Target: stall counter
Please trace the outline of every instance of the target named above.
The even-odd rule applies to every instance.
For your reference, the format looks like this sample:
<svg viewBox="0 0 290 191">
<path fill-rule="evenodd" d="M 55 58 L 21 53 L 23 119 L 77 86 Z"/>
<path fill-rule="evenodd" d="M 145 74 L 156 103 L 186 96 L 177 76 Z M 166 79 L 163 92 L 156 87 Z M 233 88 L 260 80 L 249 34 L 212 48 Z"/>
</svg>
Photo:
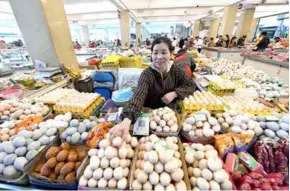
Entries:
<svg viewBox="0 0 290 191">
<path fill-rule="evenodd" d="M 259 70 L 262 70 L 267 74 L 272 77 L 279 76 L 285 82 L 289 83 L 289 62 L 283 62 L 256 56 L 249 56 L 241 55 L 243 58 L 242 64 L 251 66 Z"/>
<path fill-rule="evenodd" d="M 235 62 L 242 62 L 243 58 L 241 57 L 241 53 L 245 50 L 241 49 L 221 49 L 212 47 L 206 47 L 202 49 L 201 53 L 207 56 L 208 57 L 212 58 L 216 57 L 218 58 L 222 58 L 234 61 Z"/>
</svg>

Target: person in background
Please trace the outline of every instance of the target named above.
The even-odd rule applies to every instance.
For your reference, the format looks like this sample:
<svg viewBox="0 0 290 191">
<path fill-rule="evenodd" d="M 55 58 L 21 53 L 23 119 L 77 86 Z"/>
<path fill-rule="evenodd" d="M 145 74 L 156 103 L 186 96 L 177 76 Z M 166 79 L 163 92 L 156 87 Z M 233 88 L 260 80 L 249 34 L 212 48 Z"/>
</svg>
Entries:
<svg viewBox="0 0 290 191">
<path fill-rule="evenodd" d="M 276 43 L 282 43 L 282 41 L 280 37 L 276 37 L 274 38 L 275 42 Z"/>
<path fill-rule="evenodd" d="M 232 48 L 237 47 L 237 41 L 236 43 L 237 37 L 235 36 L 233 36 L 230 41 L 229 48 Z"/>
<path fill-rule="evenodd" d="M 152 57 L 152 64 L 141 73 L 138 83 L 137 89 L 133 96 L 127 105 L 124 107 L 120 117 L 121 122 L 110 129 L 110 140 L 121 134 L 123 140 L 128 136 L 131 124 L 134 124 L 143 107 L 154 109 L 167 106 L 175 109 L 180 110 L 179 101 L 192 94 L 196 89 L 196 85 L 193 80 L 189 78 L 181 67 L 169 61 L 172 54 L 173 48 L 170 39 L 163 37 L 159 37 L 154 40 L 151 47 Z"/>
<path fill-rule="evenodd" d="M 216 43 L 216 47 L 223 47 L 224 42 L 223 37 L 224 36 L 220 35 L 217 42 Z"/>
<path fill-rule="evenodd" d="M 194 47 L 194 41 L 192 37 L 190 37 L 186 44 L 186 49 L 188 50 L 192 50 L 190 49 Z"/>
<path fill-rule="evenodd" d="M 202 48 L 204 44 L 203 40 L 201 39 L 203 38 L 199 38 L 197 42 L 197 49 L 199 53 L 201 53 Z"/>
<path fill-rule="evenodd" d="M 172 45 L 175 49 L 177 46 L 177 41 L 175 37 L 173 37 Z"/>
<path fill-rule="evenodd" d="M 176 57 L 174 61 L 174 63 L 180 65 L 186 72 L 191 79 L 193 75 L 192 72 L 195 70 L 196 66 L 195 61 L 192 55 L 188 53 L 186 49 L 180 49 L 177 53 Z"/>
<path fill-rule="evenodd" d="M 208 47 L 213 47 L 215 45 L 214 40 L 214 38 L 212 36 L 206 45 Z"/>
<path fill-rule="evenodd" d="M 245 41 L 247 37 L 248 36 L 244 35 L 238 39 L 237 46 L 240 47 L 244 47 L 245 45 Z"/>
<path fill-rule="evenodd" d="M 185 43 L 185 40 L 181 37 L 180 41 L 179 42 L 179 48 L 182 49 Z"/>
<path fill-rule="evenodd" d="M 270 40 L 268 36 L 267 37 L 267 32 L 265 31 L 263 31 L 258 39 L 256 43 L 256 47 L 258 48 L 254 49 L 254 51 L 263 51 L 267 48 L 270 43 Z"/>
<path fill-rule="evenodd" d="M 145 42 L 146 46 L 148 46 L 148 48 L 151 44 L 150 40 L 147 38 Z"/>
<path fill-rule="evenodd" d="M 227 33 L 225 40 L 225 48 L 229 48 L 230 40 L 230 38 L 228 34 Z"/>
<path fill-rule="evenodd" d="M 208 37 L 204 37 L 203 42 L 203 43 L 205 47 L 208 43 L 209 42 Z"/>
<path fill-rule="evenodd" d="M 193 42 L 194 47 L 197 48 L 198 40 L 199 40 L 199 36 L 196 36 Z"/>
</svg>

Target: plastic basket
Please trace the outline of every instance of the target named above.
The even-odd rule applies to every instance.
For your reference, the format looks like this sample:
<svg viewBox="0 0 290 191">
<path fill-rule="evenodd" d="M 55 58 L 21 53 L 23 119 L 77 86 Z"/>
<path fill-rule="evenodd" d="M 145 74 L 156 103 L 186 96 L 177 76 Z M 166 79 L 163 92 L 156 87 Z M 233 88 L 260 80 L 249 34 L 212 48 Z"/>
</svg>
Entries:
<svg viewBox="0 0 290 191">
<path fill-rule="evenodd" d="M 101 64 L 101 69 L 106 70 L 118 70 L 120 66 L 119 64 L 119 60 L 118 62 L 114 62 L 104 63 Z"/>
<path fill-rule="evenodd" d="M 130 57 L 124 57 L 126 56 L 120 58 L 120 67 L 123 68 L 142 68 L 142 58 L 140 56 Z"/>
<path fill-rule="evenodd" d="M 184 104 L 182 101 L 181 103 L 182 113 L 185 114 L 189 114 L 193 112 L 199 111 L 200 110 L 205 109 L 214 113 L 224 112 L 224 105 L 198 105 L 188 104 Z"/>
</svg>

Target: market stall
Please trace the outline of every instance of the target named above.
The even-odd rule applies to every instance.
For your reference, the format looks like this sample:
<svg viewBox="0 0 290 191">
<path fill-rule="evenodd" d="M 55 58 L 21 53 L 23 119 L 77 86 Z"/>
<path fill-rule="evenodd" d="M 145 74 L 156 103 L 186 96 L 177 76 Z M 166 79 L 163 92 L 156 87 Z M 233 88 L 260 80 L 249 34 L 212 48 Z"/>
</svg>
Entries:
<svg viewBox="0 0 290 191">
<path fill-rule="evenodd" d="M 236 62 L 240 62 L 244 59 L 239 55 L 245 50 L 236 48 L 232 49 L 228 48 L 208 47 L 203 47 L 201 53 L 207 56 L 208 57 L 212 58 L 216 57 L 219 58 L 223 58 L 231 60 Z"/>
<path fill-rule="evenodd" d="M 266 73 L 271 76 L 278 76 L 284 80 L 282 81 L 289 82 L 289 61 L 280 61 L 273 59 L 266 58 L 252 55 L 253 56 L 244 55 L 240 55 L 244 58 L 243 59 L 242 63 L 245 65 L 251 66 L 258 69 L 261 69 Z"/>
</svg>

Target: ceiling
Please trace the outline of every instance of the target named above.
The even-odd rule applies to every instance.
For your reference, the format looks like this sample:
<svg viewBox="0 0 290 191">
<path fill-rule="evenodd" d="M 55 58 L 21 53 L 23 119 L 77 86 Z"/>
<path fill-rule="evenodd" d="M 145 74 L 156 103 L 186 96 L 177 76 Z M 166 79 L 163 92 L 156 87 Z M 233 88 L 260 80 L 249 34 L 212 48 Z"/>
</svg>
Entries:
<svg viewBox="0 0 290 191">
<path fill-rule="evenodd" d="M 131 18 L 137 22 L 144 23 L 184 23 L 189 21 L 193 22 L 200 19 L 207 20 L 211 20 L 217 18 L 221 18 L 223 14 L 223 10 L 224 6 L 235 4 L 243 4 L 243 8 L 238 11 L 240 12 L 245 8 L 256 7 L 254 18 L 256 18 L 281 13 L 288 12 L 289 10 L 288 0 L 157 0 L 81 0 L 64 0 L 64 7 L 69 21 L 77 22 L 82 25 L 89 24 L 119 24 L 118 10 L 129 10 Z M 13 13 L 8 0 L 0 0 L 0 24 L 5 22 L 8 23 L 14 19 Z M 236 15 L 238 20 L 240 13 Z"/>
</svg>

